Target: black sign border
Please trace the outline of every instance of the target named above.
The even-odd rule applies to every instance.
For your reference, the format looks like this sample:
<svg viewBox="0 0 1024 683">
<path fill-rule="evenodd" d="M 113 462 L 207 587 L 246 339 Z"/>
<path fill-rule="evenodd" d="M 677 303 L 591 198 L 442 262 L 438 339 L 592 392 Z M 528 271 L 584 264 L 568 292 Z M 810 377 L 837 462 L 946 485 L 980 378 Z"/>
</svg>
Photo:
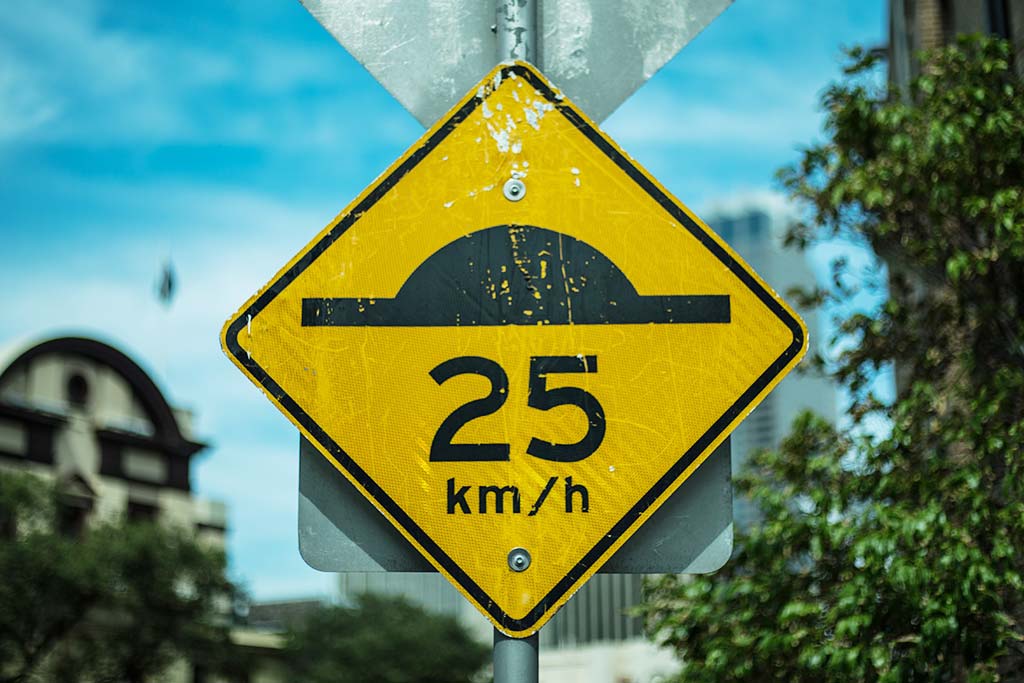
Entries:
<svg viewBox="0 0 1024 683">
<path fill-rule="evenodd" d="M 561 114 L 711 252 L 779 318 L 793 334 L 793 341 L 737 400 L 651 488 L 551 590 L 525 617 L 517 619 L 507 614 L 419 527 L 269 375 L 238 343 L 239 333 L 275 298 L 478 107 L 483 100 L 475 96 L 471 97 L 393 171 L 381 180 L 357 205 L 340 217 L 327 233 L 255 299 L 227 328 L 225 338 L 226 349 L 252 376 L 362 487 L 437 562 L 499 624 L 513 632 L 522 633 L 530 630 L 579 579 L 682 474 L 692 463 L 725 429 L 782 371 L 803 349 L 805 340 L 801 324 L 743 266 L 567 102 L 526 65 L 515 63 L 500 67 L 501 78 L 519 77 L 524 79 Z"/>
</svg>

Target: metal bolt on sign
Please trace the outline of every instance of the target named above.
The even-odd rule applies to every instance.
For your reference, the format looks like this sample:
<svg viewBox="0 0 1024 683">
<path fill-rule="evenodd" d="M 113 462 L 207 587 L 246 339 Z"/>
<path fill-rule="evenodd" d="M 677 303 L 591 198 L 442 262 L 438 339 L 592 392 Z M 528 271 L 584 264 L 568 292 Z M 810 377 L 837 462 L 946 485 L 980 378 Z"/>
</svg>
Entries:
<svg viewBox="0 0 1024 683">
<path fill-rule="evenodd" d="M 507 181 L 503 187 L 503 193 L 506 199 L 510 201 L 517 202 L 524 198 L 526 191 L 526 186 L 521 180 L 514 178 Z"/>
<path fill-rule="evenodd" d="M 522 572 L 529 568 L 531 561 L 531 557 L 528 551 L 522 548 L 516 548 L 509 552 L 508 561 L 509 566 L 513 571 Z"/>
</svg>

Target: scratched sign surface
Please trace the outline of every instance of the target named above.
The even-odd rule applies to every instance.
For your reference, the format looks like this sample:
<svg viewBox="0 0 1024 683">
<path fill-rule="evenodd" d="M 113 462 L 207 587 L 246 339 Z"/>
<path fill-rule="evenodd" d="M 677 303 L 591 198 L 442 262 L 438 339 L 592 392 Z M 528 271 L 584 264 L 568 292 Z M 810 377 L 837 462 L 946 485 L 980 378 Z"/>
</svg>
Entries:
<svg viewBox="0 0 1024 683">
<path fill-rule="evenodd" d="M 223 329 L 224 350 L 319 450 L 444 574 L 503 632 L 519 637 L 535 632 L 707 457 L 804 354 L 807 336 L 801 320 L 727 246 L 525 63 L 498 67 L 240 309 Z M 520 548 L 530 555 L 528 567 L 510 565 Z"/>
</svg>

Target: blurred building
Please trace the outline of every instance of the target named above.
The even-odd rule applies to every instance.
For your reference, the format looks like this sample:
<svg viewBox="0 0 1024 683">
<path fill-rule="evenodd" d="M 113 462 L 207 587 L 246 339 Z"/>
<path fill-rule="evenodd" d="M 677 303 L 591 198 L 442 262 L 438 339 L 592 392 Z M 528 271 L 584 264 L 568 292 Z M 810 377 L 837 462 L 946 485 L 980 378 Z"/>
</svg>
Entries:
<svg viewBox="0 0 1024 683">
<path fill-rule="evenodd" d="M 122 514 L 131 519 L 159 520 L 190 527 L 205 540 L 222 545 L 226 528 L 225 505 L 193 496 L 191 477 L 192 458 L 207 447 L 191 431 L 192 416 L 187 410 L 172 407 L 147 373 L 123 352 L 93 339 L 64 337 L 12 348 L 0 360 L 0 465 L 13 466 L 59 480 L 67 496 L 61 523 L 70 530 L 82 526 L 91 515 L 110 517 Z"/>
<path fill-rule="evenodd" d="M 1010 41 L 1014 45 L 1013 66 L 1019 76 L 1024 77 L 1024 0 L 889 0 L 889 44 L 887 50 L 889 83 L 905 101 L 909 101 L 909 85 L 921 72 L 922 66 L 918 58 L 920 52 L 949 44 L 960 34 L 982 33 L 997 36 Z M 908 379 L 907 370 L 898 366 L 895 370 L 895 381 L 898 392 L 906 390 Z M 909 279 L 917 289 L 927 287 L 912 274 Z M 890 268 L 901 268 L 898 264 L 889 263 Z"/>
<path fill-rule="evenodd" d="M 79 337 L 64 337 L 11 346 L 0 352 L 0 467 L 23 470 L 57 481 L 62 491 L 59 524 L 67 533 L 78 533 L 94 519 L 111 519 L 121 516 L 136 520 L 150 520 L 191 529 L 200 540 L 223 547 L 227 520 L 225 504 L 194 496 L 192 481 L 193 458 L 208 446 L 192 433 L 192 414 L 171 405 L 149 374 L 125 353 L 103 342 Z M 238 628 L 232 633 L 233 641 L 261 662 L 280 648 L 279 637 Z M 167 680 L 184 683 L 213 681 L 184 661 L 173 668 Z M 257 664 L 250 682 L 279 680 L 266 664 Z"/>
<path fill-rule="evenodd" d="M 270 601 L 253 603 L 249 606 L 245 621 L 247 626 L 254 631 L 266 633 L 282 633 L 291 627 L 297 626 L 318 611 L 330 605 L 328 601 L 318 598 Z"/>
<path fill-rule="evenodd" d="M 769 208 L 752 201 L 736 209 L 714 213 L 706 217 L 706 222 L 737 251 L 742 258 L 778 293 L 790 302 L 787 293 L 794 289 L 812 290 L 815 286 L 815 277 L 804 254 L 795 249 L 785 248 L 783 243 L 788 224 L 782 215 L 773 215 Z M 805 365 L 788 375 L 737 428 L 732 435 L 732 468 L 734 473 L 740 471 L 753 453 L 762 449 L 775 448 L 789 431 L 794 418 L 803 411 L 810 410 L 834 423 L 837 417 L 838 395 L 835 385 L 823 377 L 808 373 Z M 818 312 L 796 308 L 809 330 L 809 354 L 824 351 Z M 734 517 L 738 525 L 749 524 L 755 512 L 749 501 L 736 497 L 734 501 Z"/>
<path fill-rule="evenodd" d="M 905 92 L 911 80 L 921 71 L 916 56 L 918 52 L 946 45 L 958 34 L 975 33 L 986 33 L 1009 39 L 1015 46 L 1015 65 L 1018 73 L 1024 75 L 1024 0 L 889 0 L 889 81 Z"/>
</svg>

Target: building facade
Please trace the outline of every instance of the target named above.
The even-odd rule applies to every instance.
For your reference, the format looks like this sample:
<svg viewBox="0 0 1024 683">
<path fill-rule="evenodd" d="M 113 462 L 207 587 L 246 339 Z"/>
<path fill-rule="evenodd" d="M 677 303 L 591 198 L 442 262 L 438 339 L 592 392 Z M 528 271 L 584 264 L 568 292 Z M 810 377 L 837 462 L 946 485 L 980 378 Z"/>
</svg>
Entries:
<svg viewBox="0 0 1024 683">
<path fill-rule="evenodd" d="M 62 337 L 9 348 L 0 363 L 0 466 L 14 467 L 57 479 L 66 493 L 67 508 L 62 514 L 62 524 L 69 527 L 82 526 L 91 515 L 105 518 L 123 514 L 130 519 L 148 519 L 190 527 L 205 540 L 222 546 L 227 523 L 225 505 L 193 496 L 191 477 L 192 458 L 207 447 L 191 433 L 191 413 L 171 406 L 149 375 L 127 355 L 104 342 L 78 337 Z"/>
<path fill-rule="evenodd" d="M 223 548 L 228 513 L 223 503 L 197 497 L 193 492 L 192 459 L 208 447 L 192 433 L 192 413 L 171 405 L 148 373 L 125 353 L 106 343 L 82 337 L 61 337 L 8 346 L 0 355 L 0 467 L 28 472 L 57 483 L 61 492 L 58 525 L 68 534 L 77 534 L 94 521 L 119 518 L 153 521 L 190 530 L 202 542 Z M 255 663 L 245 683 L 275 683 L 284 679 L 275 657 L 281 646 L 280 637 L 238 627 L 232 631 L 232 639 Z M 172 683 L 216 683 L 201 670 L 183 661 L 174 665 L 164 679 Z"/>
<path fill-rule="evenodd" d="M 949 43 L 957 34 L 986 33 L 1002 37 L 1011 41 L 1015 47 L 1015 66 L 1018 73 L 1024 75 L 1024 0 L 889 0 L 889 80 L 905 94 L 910 81 L 921 72 L 916 56 L 920 51 L 932 49 Z"/>
<path fill-rule="evenodd" d="M 774 290 L 789 300 L 787 292 L 795 289 L 812 290 L 815 285 L 815 277 L 804 254 L 783 244 L 788 224 L 786 217 L 752 201 L 733 209 L 711 213 L 706 222 L 736 250 Z M 806 365 L 786 377 L 732 433 L 732 467 L 734 474 L 743 468 L 752 454 L 759 450 L 777 447 L 788 432 L 793 421 L 800 412 L 810 410 L 835 423 L 838 412 L 838 395 L 835 385 L 825 378 L 808 373 Z M 817 312 L 797 308 L 809 331 L 809 353 L 824 351 L 820 321 Z M 756 512 L 747 499 L 734 498 L 734 518 L 739 525 L 749 524 Z"/>
<path fill-rule="evenodd" d="M 921 73 L 922 65 L 918 57 L 921 51 L 934 49 L 950 43 L 959 35 L 977 33 L 993 35 L 1010 41 L 1013 46 L 1013 66 L 1017 74 L 1024 79 L 1024 0 L 889 0 L 889 42 L 887 50 L 890 90 L 890 96 L 898 96 L 910 102 L 909 84 Z M 894 372 L 897 391 L 907 390 L 908 375 L 905 368 L 897 367 Z M 909 279 L 920 294 L 925 285 L 912 275 Z"/>
</svg>

